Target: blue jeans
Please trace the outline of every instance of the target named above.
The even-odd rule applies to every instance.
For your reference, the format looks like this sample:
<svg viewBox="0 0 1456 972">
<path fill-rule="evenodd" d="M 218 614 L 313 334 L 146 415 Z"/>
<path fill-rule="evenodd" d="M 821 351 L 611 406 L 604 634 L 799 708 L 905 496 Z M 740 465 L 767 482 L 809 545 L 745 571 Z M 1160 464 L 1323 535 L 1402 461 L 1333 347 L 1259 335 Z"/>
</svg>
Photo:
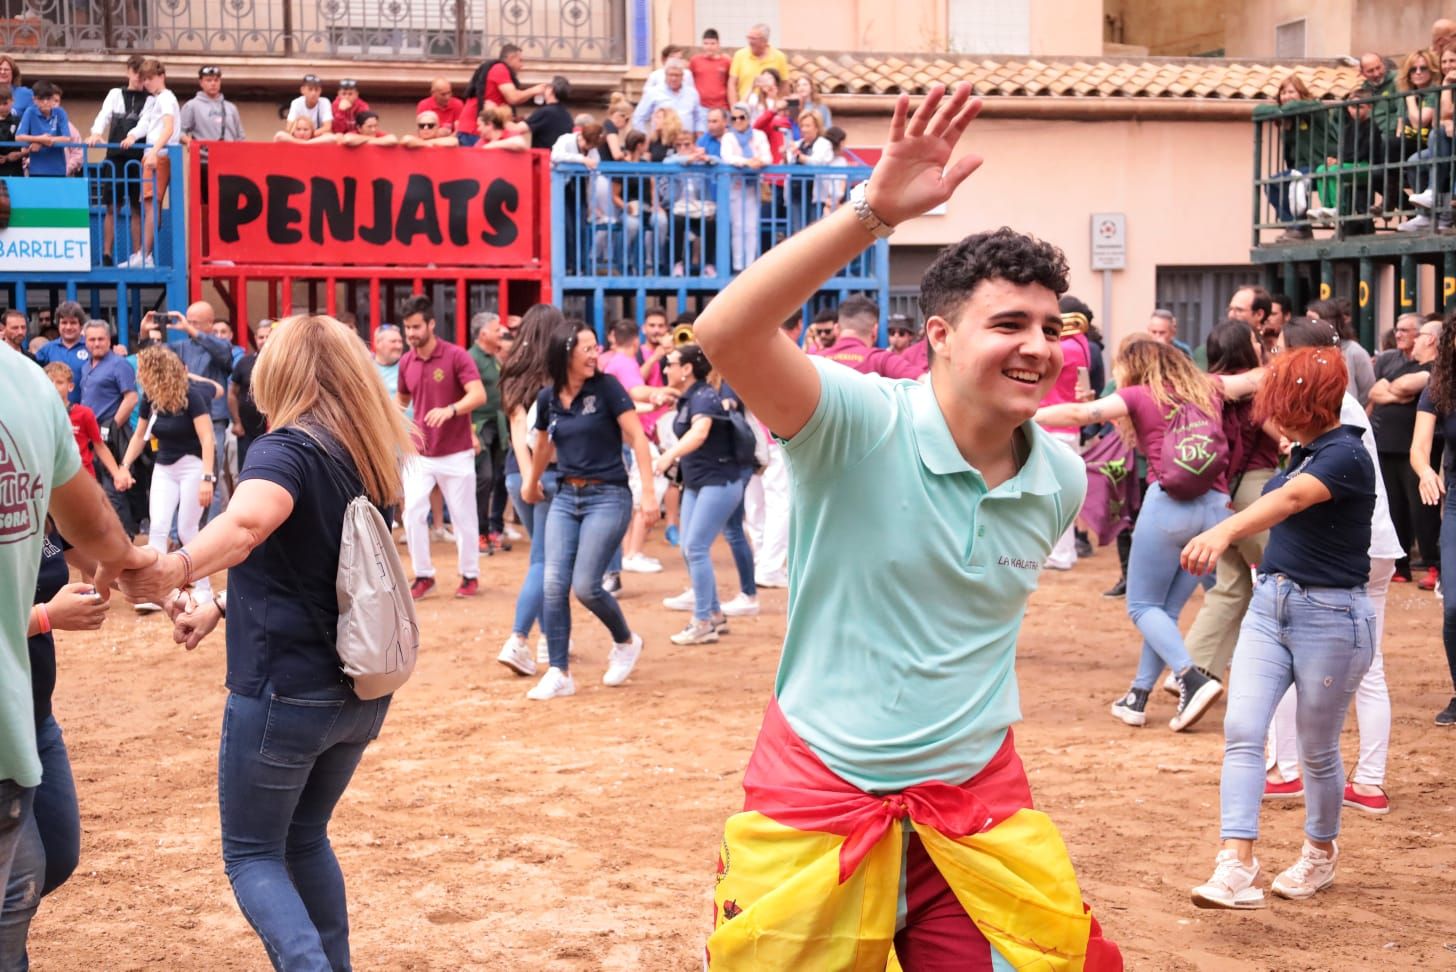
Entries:
<svg viewBox="0 0 1456 972">
<path fill-rule="evenodd" d="M 1304 785 L 1306 810 L 1305 833 L 1313 841 L 1330 841 L 1339 835 L 1344 777 L 1339 740 L 1348 707 L 1373 658 L 1376 618 L 1363 584 L 1350 589 L 1303 587 L 1282 575 L 1261 575 L 1240 632 L 1232 664 L 1224 728 L 1226 742 L 1220 789 L 1222 839 L 1258 839 L 1259 810 L 1265 782 L 1265 738 L 1276 707 L 1291 684 L 1297 688 L 1297 733 Z"/>
<path fill-rule="evenodd" d="M 1127 611 L 1144 639 L 1133 687 L 1150 692 L 1165 666 L 1180 676 L 1193 664 L 1177 624 L 1180 612 L 1200 580 L 1179 567 L 1180 553 L 1189 540 L 1229 516 L 1227 493 L 1210 491 L 1193 500 L 1181 501 L 1168 496 L 1156 482 L 1149 487 L 1134 528 L 1127 572 Z"/>
<path fill-rule="evenodd" d="M 708 620 L 721 612 L 710 548 L 718 535 L 723 534 L 733 554 L 742 591 L 751 596 L 756 594 L 753 572 L 753 554 L 743 530 L 745 478 L 724 484 L 683 489 L 681 509 L 682 553 L 690 575 L 695 604 L 694 615 L 695 620 Z"/>
<path fill-rule="evenodd" d="M 26 946 L 28 929 L 43 896 L 52 892 L 70 877 L 79 862 L 80 826 L 76 792 L 70 764 L 60 727 L 52 716 L 37 726 L 37 747 L 43 770 L 43 783 L 34 791 L 33 808 L 21 830 L 8 883 L 5 887 L 4 902 L 0 907 L 0 972 L 22 972 L 29 968 Z"/>
<path fill-rule="evenodd" d="M 625 535 L 632 515 L 631 491 L 625 486 L 602 484 L 576 487 L 563 482 L 552 502 L 547 518 L 542 623 L 547 639 L 551 666 L 567 672 L 571 621 L 569 599 L 570 592 L 607 627 L 615 644 L 631 641 L 632 633 L 617 601 L 603 589 L 603 573 Z"/>
<path fill-rule="evenodd" d="M 1285 170 L 1274 174 L 1268 178 L 1272 181 L 1265 185 L 1265 195 L 1274 211 L 1279 223 L 1292 223 L 1295 218 L 1289 203 L 1290 190 L 1294 184 L 1292 181 L 1274 181 L 1278 180 L 1286 180 L 1293 175 L 1293 170 Z"/>
<path fill-rule="evenodd" d="M 23 829 L 32 811 L 35 788 L 24 787 L 12 780 L 0 780 L 0 886 L 8 887 L 12 864 Z M 0 902 L 0 917 L 4 912 L 4 904 Z"/>
<path fill-rule="evenodd" d="M 1451 565 L 1452 577 L 1443 579 L 1442 588 L 1443 614 L 1443 644 L 1453 687 L 1453 695 L 1456 695 L 1456 480 L 1448 479 L 1444 503 L 1444 513 L 1441 519 L 1439 537 L 1442 565 Z"/>
<path fill-rule="evenodd" d="M 544 568 L 545 562 L 545 526 L 552 499 L 558 488 L 560 476 L 553 470 L 548 470 L 542 477 L 541 485 L 545 498 L 542 502 L 534 504 L 525 503 L 521 496 L 522 475 L 518 473 L 506 476 L 506 486 L 520 522 L 531 541 L 527 570 L 517 597 L 512 632 L 524 639 L 528 637 L 534 625 L 540 621 L 542 612 Z"/>
<path fill-rule="evenodd" d="M 226 872 L 242 912 L 261 939 L 275 968 L 292 972 L 342 972 L 350 969 L 347 909 L 343 876 L 328 838 L 328 822 L 370 741 L 377 737 L 389 706 L 389 697 L 361 702 L 345 685 L 280 697 L 268 681 L 257 698 L 231 693 L 225 707 L 219 755 L 218 782 L 223 854 Z"/>
</svg>

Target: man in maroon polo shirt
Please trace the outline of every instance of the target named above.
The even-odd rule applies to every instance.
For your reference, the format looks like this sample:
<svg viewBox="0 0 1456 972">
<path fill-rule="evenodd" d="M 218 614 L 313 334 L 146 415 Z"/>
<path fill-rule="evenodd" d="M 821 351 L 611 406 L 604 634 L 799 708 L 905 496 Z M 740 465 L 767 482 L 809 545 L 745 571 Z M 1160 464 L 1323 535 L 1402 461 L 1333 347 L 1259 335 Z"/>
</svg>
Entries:
<svg viewBox="0 0 1456 972">
<path fill-rule="evenodd" d="M 413 420 L 419 435 L 419 453 L 404 466 L 404 524 L 415 577 L 410 593 L 417 600 L 436 587 L 430 553 L 428 519 L 432 488 L 439 486 L 454 526 L 461 582 L 456 597 L 477 595 L 479 568 L 478 528 L 471 412 L 487 401 L 478 368 L 466 350 L 437 338 L 432 304 L 428 298 L 417 294 L 404 300 L 399 313 L 409 349 L 399 361 L 397 399 L 402 409 L 414 404 Z"/>
<path fill-rule="evenodd" d="M 842 302 L 838 309 L 839 336 L 832 347 L 822 352 L 820 356 L 843 364 L 861 373 L 882 375 L 891 378 L 919 378 L 923 372 L 903 356 L 886 349 L 873 346 L 879 322 L 879 308 L 873 300 L 862 295 L 853 295 Z"/>
</svg>

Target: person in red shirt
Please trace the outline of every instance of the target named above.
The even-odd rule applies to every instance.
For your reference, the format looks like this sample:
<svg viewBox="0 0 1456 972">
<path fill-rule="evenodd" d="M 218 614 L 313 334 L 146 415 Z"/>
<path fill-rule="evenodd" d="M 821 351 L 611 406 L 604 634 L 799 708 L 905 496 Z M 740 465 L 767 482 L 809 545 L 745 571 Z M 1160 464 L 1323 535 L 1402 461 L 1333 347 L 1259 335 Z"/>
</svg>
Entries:
<svg viewBox="0 0 1456 972">
<path fill-rule="evenodd" d="M 918 379 L 923 371 L 903 355 L 873 345 L 879 321 L 879 307 L 873 300 L 862 295 L 853 295 L 839 304 L 838 315 L 839 337 L 830 348 L 820 352 L 820 356 L 835 361 L 864 374 L 877 374 L 891 378 Z"/>
<path fill-rule="evenodd" d="M 716 108 L 726 110 L 730 107 L 727 94 L 728 75 L 731 59 L 722 51 L 718 32 L 710 27 L 703 32 L 701 44 L 702 52 L 690 58 L 689 67 L 702 107 L 706 110 Z"/>
<path fill-rule="evenodd" d="M 358 114 L 370 111 L 370 106 L 358 93 L 356 80 L 343 78 L 339 83 L 339 91 L 332 104 L 332 113 L 331 130 L 336 134 L 350 134 L 358 131 Z"/>
<path fill-rule="evenodd" d="M 454 96 L 451 83 L 445 78 L 436 78 L 431 83 L 431 95 L 417 103 L 416 115 L 432 111 L 438 118 L 440 128 L 444 133 L 453 134 L 464 110 L 464 102 L 459 98 Z"/>
<path fill-rule="evenodd" d="M 69 365 L 62 362 L 54 362 L 45 366 L 44 370 L 68 407 L 68 412 L 77 446 L 86 472 L 95 478 L 96 474 L 93 462 L 93 454 L 112 477 L 118 490 L 124 492 L 132 486 L 131 477 L 119 469 L 113 456 L 102 438 L 95 414 L 89 407 L 79 404 L 69 404 L 69 397 L 74 386 L 74 377 Z"/>
<path fill-rule="evenodd" d="M 465 101 L 456 129 L 462 145 L 470 146 L 476 143 L 480 134 L 479 121 L 484 109 L 491 107 L 507 108 L 514 119 L 516 108 L 544 95 L 548 86 L 545 82 L 523 88 L 517 76 L 523 65 L 523 50 L 515 44 L 505 44 L 500 49 L 498 58 L 483 62 L 472 77 L 464 93 Z"/>
<path fill-rule="evenodd" d="M 479 556 L 474 451 L 470 414 L 487 401 L 477 364 L 464 349 L 437 338 L 432 304 L 427 297 L 417 295 L 406 298 L 399 311 L 409 349 L 399 361 L 396 397 L 401 408 L 413 407 L 413 421 L 418 434 L 418 454 L 405 465 L 403 480 L 406 539 L 416 579 L 410 593 L 417 600 L 435 588 L 428 524 L 431 491 L 438 485 L 454 526 L 461 583 L 455 596 L 468 597 L 478 594 Z"/>
</svg>

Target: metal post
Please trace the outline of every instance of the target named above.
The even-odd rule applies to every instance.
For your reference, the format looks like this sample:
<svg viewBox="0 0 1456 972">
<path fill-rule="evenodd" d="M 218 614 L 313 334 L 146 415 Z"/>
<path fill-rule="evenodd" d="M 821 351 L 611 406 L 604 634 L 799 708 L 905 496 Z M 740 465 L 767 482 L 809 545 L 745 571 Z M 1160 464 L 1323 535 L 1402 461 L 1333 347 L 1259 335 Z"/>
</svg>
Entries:
<svg viewBox="0 0 1456 972">
<path fill-rule="evenodd" d="M 1328 300 L 1332 297 L 1334 288 L 1334 262 L 1323 258 L 1320 262 L 1319 300 Z"/>
<path fill-rule="evenodd" d="M 468 56 L 465 46 L 466 22 L 466 0 L 455 0 L 454 4 L 456 25 L 455 32 L 455 57 L 464 59 Z"/>
<path fill-rule="evenodd" d="M 1367 257 L 1363 257 L 1359 260 L 1358 315 L 1359 341 L 1368 350 L 1375 348 L 1375 316 L 1377 276 L 1374 261 Z"/>
<path fill-rule="evenodd" d="M 1256 120 L 1254 124 L 1254 144 L 1252 217 L 1251 228 L 1251 246 L 1258 247 L 1261 241 L 1260 221 L 1261 189 L 1261 166 L 1263 151 L 1263 122 Z"/>
<path fill-rule="evenodd" d="M 283 52 L 286 57 L 291 57 L 294 52 L 293 21 L 293 6 L 294 0 L 282 0 L 282 21 L 283 43 L 284 47 Z"/>
<path fill-rule="evenodd" d="M 1102 276 L 1101 311 L 1103 323 L 1102 327 L 1109 336 L 1111 333 L 1112 323 L 1112 271 L 1108 269 L 1103 269 Z M 1097 389 L 1098 393 L 1102 391 Z"/>
<path fill-rule="evenodd" d="M 1415 312 L 1419 306 L 1419 266 L 1412 255 L 1407 254 L 1400 257 L 1398 288 L 1396 306 L 1396 315 Z"/>
<path fill-rule="evenodd" d="M 1284 291 L 1294 301 L 1296 306 L 1301 306 L 1304 302 L 1300 287 L 1296 264 L 1292 260 L 1282 263 L 1282 271 Z"/>
</svg>

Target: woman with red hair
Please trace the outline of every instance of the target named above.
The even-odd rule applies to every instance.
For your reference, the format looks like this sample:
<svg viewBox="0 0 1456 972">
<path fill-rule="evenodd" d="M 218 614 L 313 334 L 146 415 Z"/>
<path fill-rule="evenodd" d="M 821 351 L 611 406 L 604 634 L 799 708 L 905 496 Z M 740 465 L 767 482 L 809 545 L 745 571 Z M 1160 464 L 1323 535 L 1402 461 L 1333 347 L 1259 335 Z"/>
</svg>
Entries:
<svg viewBox="0 0 1456 972">
<path fill-rule="evenodd" d="M 1225 725 L 1225 752 L 1221 783 L 1221 849 L 1211 879 L 1191 891 L 1195 905 L 1213 908 L 1259 908 L 1265 904 L 1254 850 L 1265 778 L 1264 740 L 1278 702 L 1292 683 L 1298 690 L 1298 739 L 1304 765 L 1305 841 L 1299 859 L 1272 881 L 1273 893 L 1287 898 L 1306 899 L 1333 882 L 1343 793 L 1339 739 L 1346 711 L 1374 655 L 1375 613 L 1366 592 L 1377 472 L 1356 428 L 1342 425 L 1340 417 L 1348 374 L 1343 358 L 1336 347 L 1300 348 L 1275 357 L 1254 402 L 1260 421 L 1272 421 L 1295 446 L 1286 470 L 1270 480 L 1261 499 L 1190 541 L 1182 552 L 1182 567 L 1193 573 L 1208 573 L 1232 542 L 1266 529 L 1271 530 L 1253 599 L 1241 628 L 1231 670 Z"/>
</svg>

